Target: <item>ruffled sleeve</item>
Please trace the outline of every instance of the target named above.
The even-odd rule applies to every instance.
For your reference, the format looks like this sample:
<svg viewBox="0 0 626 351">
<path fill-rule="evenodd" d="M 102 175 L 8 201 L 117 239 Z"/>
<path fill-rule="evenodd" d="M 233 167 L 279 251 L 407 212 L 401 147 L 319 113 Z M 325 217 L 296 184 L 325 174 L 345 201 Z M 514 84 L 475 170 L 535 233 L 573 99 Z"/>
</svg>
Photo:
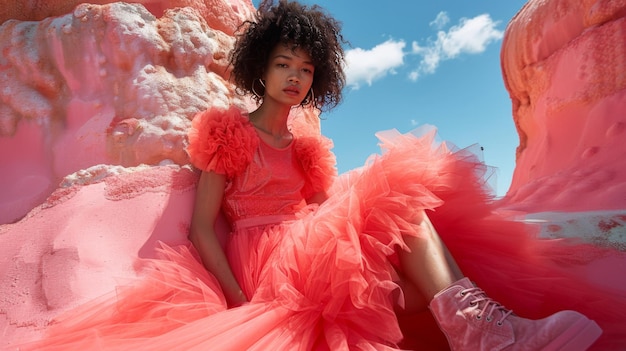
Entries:
<svg viewBox="0 0 626 351">
<path fill-rule="evenodd" d="M 294 146 L 297 157 L 306 175 L 306 180 L 305 185 L 302 191 L 304 198 L 308 198 L 315 193 L 328 190 L 337 176 L 336 161 L 335 155 L 331 151 L 333 144 L 331 140 L 321 135 L 307 136 L 298 137 Z"/>
<path fill-rule="evenodd" d="M 244 171 L 252 160 L 253 155 L 259 144 L 259 140 L 252 126 L 242 114 L 242 111 L 235 107 L 231 107 L 227 110 L 210 109 L 196 115 L 193 120 L 191 128 L 188 135 L 189 143 L 187 150 L 191 163 L 196 167 L 204 171 L 211 171 L 231 177 Z"/>
</svg>

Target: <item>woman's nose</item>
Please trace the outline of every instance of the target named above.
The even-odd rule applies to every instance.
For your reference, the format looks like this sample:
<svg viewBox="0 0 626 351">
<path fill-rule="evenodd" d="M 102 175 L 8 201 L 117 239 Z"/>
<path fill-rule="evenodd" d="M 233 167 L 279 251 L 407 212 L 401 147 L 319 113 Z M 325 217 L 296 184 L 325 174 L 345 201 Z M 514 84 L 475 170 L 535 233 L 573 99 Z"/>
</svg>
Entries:
<svg viewBox="0 0 626 351">
<path fill-rule="evenodd" d="M 299 73 L 296 71 L 295 71 L 290 74 L 288 80 L 290 81 L 288 82 L 296 83 L 300 81 Z"/>
</svg>

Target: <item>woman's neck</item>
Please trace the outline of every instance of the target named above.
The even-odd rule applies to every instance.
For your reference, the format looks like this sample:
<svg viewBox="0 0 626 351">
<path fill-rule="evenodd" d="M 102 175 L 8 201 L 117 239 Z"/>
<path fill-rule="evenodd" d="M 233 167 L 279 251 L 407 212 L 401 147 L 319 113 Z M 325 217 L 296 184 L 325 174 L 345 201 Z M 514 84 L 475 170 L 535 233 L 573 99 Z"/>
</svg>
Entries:
<svg viewBox="0 0 626 351">
<path fill-rule="evenodd" d="M 275 138 L 279 139 L 289 133 L 287 122 L 291 108 L 289 107 L 273 107 L 266 104 L 261 104 L 259 108 L 249 114 L 250 121 L 259 130 L 270 135 Z"/>
<path fill-rule="evenodd" d="M 268 144 L 278 148 L 283 148 L 289 145 L 293 139 L 293 135 L 290 133 L 287 122 L 289 116 L 290 108 L 286 109 L 272 108 L 266 107 L 268 106 L 263 104 L 257 109 L 249 114 L 249 119 L 252 124 L 257 130 L 260 137 Z"/>
</svg>

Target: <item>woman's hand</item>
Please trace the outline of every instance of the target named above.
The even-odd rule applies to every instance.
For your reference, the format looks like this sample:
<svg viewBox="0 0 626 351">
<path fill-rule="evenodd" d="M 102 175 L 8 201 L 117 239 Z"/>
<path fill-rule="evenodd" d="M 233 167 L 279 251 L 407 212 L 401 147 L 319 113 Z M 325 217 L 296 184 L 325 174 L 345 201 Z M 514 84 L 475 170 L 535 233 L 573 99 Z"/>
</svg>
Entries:
<svg viewBox="0 0 626 351">
<path fill-rule="evenodd" d="M 230 308 L 234 308 L 249 304 L 249 302 L 247 298 L 242 290 L 238 290 L 240 291 L 236 294 L 236 296 L 229 298 L 227 296 L 227 301 L 229 309 Z"/>
</svg>

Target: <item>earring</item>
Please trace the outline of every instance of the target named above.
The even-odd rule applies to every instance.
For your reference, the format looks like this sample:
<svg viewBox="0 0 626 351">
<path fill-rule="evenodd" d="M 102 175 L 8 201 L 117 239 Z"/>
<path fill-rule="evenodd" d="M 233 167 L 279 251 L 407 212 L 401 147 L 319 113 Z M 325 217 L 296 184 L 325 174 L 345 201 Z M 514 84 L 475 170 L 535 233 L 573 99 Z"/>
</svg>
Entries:
<svg viewBox="0 0 626 351">
<path fill-rule="evenodd" d="M 252 92 L 256 97 L 261 98 L 264 96 L 256 92 L 254 87 L 256 80 L 253 80 L 251 88 Z M 264 89 L 265 87 L 265 83 L 259 78 L 258 80 L 263 87 Z"/>
<path fill-rule="evenodd" d="M 314 104 L 314 100 L 315 100 L 313 88 L 311 87 L 308 94 L 307 95 L 302 103 L 304 105 L 311 103 Z M 309 97 L 310 94 L 310 99 Z"/>
</svg>

